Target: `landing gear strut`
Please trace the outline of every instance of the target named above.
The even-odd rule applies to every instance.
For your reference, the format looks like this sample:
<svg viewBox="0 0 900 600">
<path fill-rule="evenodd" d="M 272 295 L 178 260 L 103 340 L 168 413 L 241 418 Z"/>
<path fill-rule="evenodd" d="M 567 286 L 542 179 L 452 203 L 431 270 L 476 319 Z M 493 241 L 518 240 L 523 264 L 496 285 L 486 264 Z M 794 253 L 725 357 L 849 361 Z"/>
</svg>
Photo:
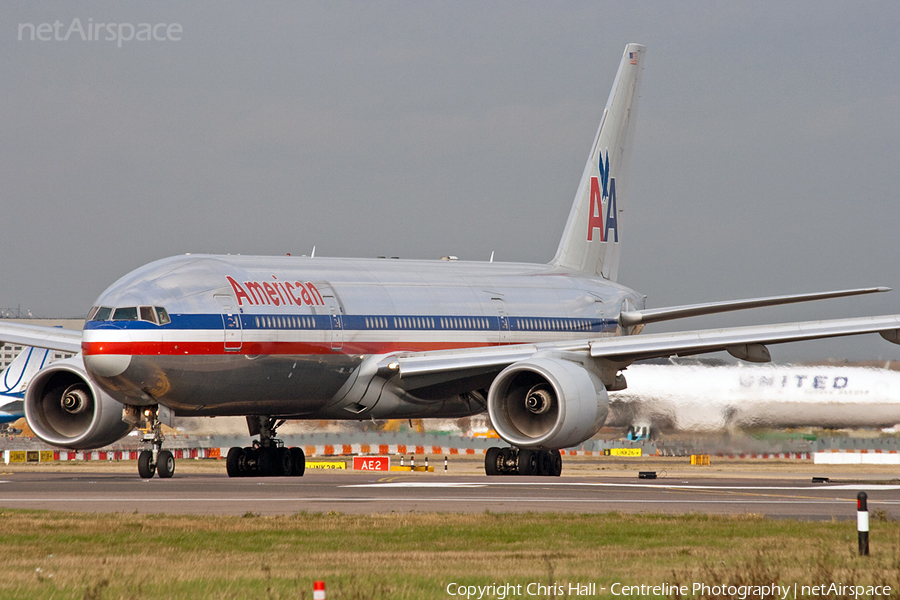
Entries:
<svg viewBox="0 0 900 600">
<path fill-rule="evenodd" d="M 276 431 L 285 421 L 265 415 L 263 416 L 247 416 L 248 427 L 251 435 L 259 435 L 260 439 L 253 442 L 252 446 L 244 448 L 234 447 L 229 449 L 226 460 L 226 471 L 230 477 L 267 476 L 302 476 L 305 471 L 305 456 L 302 449 L 296 447 L 288 448 L 284 447 L 283 441 L 276 438 Z"/>
<path fill-rule="evenodd" d="M 541 450 L 521 449 L 514 447 L 504 448 L 490 447 L 485 454 L 485 475 L 526 475 L 549 476 L 560 476 L 562 469 L 562 458 L 559 450 Z"/>
<path fill-rule="evenodd" d="M 148 479 L 153 477 L 156 472 L 160 478 L 171 478 L 175 470 L 175 462 L 173 454 L 169 451 L 162 449 L 162 444 L 165 438 L 162 433 L 158 406 L 154 406 L 143 411 L 143 416 L 148 426 L 149 432 L 144 434 L 142 442 L 152 444 L 152 450 L 141 450 L 138 459 L 138 471 L 141 478 Z"/>
</svg>

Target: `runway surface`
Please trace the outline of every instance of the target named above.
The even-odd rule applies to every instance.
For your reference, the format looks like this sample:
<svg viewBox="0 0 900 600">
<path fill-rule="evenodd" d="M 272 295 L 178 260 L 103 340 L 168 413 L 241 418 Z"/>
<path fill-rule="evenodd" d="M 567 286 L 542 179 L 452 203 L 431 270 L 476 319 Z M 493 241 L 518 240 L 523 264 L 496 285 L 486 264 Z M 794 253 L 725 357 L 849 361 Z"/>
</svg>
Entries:
<svg viewBox="0 0 900 600">
<path fill-rule="evenodd" d="M 893 518 L 900 518 L 900 485 L 884 485 L 868 482 L 836 482 L 813 485 L 809 479 L 681 478 L 646 480 L 618 477 L 570 477 L 556 478 L 463 476 L 411 473 L 308 472 L 303 478 L 229 478 L 223 474 L 182 474 L 168 480 L 143 480 L 131 473 L 97 472 L 16 472 L 0 474 L 0 508 L 24 508 L 87 512 L 133 512 L 146 513 L 239 515 L 250 513 L 269 515 L 337 511 L 343 513 L 439 512 L 543 512 L 556 511 L 586 513 L 608 512 L 762 514 L 775 517 L 807 519 L 855 519 L 857 492 L 867 491 L 870 511 L 882 510 Z"/>
</svg>

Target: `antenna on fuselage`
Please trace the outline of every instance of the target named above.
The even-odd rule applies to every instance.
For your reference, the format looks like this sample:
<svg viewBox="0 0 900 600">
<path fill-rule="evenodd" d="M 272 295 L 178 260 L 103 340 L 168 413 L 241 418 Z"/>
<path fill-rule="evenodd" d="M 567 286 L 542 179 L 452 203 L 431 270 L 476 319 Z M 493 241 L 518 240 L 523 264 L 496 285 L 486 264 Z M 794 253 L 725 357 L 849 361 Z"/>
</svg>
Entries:
<svg viewBox="0 0 900 600">
<path fill-rule="evenodd" d="M 314 245 L 311 253 L 310 258 L 314 258 L 315 256 L 316 246 Z"/>
<path fill-rule="evenodd" d="M 492 251 L 491 254 L 489 262 L 492 263 L 493 263 L 494 259 L 494 251 Z"/>
</svg>

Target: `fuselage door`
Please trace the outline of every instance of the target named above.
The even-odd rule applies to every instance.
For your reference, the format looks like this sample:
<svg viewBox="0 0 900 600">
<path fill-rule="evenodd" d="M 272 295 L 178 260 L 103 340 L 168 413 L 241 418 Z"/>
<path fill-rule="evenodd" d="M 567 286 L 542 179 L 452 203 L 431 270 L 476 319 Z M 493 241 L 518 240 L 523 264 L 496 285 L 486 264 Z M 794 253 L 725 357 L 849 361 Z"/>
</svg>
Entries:
<svg viewBox="0 0 900 600">
<path fill-rule="evenodd" d="M 498 313 L 499 335 L 499 345 L 510 344 L 510 331 L 509 320 L 505 310 L 503 299 L 498 297 L 491 297 L 492 305 L 496 308 Z"/>
<path fill-rule="evenodd" d="M 335 297 L 323 292 L 322 296 L 328 310 L 331 327 L 331 350 L 341 350 L 343 345 L 343 329 L 341 309 Z"/>
<path fill-rule="evenodd" d="M 224 350 L 227 352 L 233 352 L 240 351 L 242 347 L 242 327 L 240 315 L 235 309 L 233 299 L 228 295 L 214 295 L 221 309 L 224 329 Z"/>
</svg>

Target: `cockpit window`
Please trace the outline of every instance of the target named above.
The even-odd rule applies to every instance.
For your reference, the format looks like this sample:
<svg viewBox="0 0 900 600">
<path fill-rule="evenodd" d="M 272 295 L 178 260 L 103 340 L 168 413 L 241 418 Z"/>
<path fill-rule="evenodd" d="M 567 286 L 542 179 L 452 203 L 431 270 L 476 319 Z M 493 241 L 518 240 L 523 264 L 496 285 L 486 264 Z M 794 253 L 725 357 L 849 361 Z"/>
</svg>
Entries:
<svg viewBox="0 0 900 600">
<path fill-rule="evenodd" d="M 166 310 L 162 307 L 156 307 L 156 311 L 158 316 L 158 324 L 163 325 L 167 324 L 171 322 L 171 320 Z"/>
<path fill-rule="evenodd" d="M 115 309 L 113 316 L 113 321 L 134 321 L 138 320 L 138 311 L 137 307 L 121 307 Z"/>
<path fill-rule="evenodd" d="M 99 307 L 93 316 L 91 320 L 96 321 L 104 321 L 109 320 L 110 316 L 112 312 L 112 308 L 108 307 Z"/>
<path fill-rule="evenodd" d="M 138 307 L 123 307 L 113 308 L 100 306 L 102 307 L 93 307 L 90 312 L 88 320 L 93 321 L 106 321 L 110 320 L 119 321 L 141 321 L 153 323 L 159 325 L 165 325 L 172 322 L 166 310 L 161 307 L 142 306 Z"/>
</svg>

